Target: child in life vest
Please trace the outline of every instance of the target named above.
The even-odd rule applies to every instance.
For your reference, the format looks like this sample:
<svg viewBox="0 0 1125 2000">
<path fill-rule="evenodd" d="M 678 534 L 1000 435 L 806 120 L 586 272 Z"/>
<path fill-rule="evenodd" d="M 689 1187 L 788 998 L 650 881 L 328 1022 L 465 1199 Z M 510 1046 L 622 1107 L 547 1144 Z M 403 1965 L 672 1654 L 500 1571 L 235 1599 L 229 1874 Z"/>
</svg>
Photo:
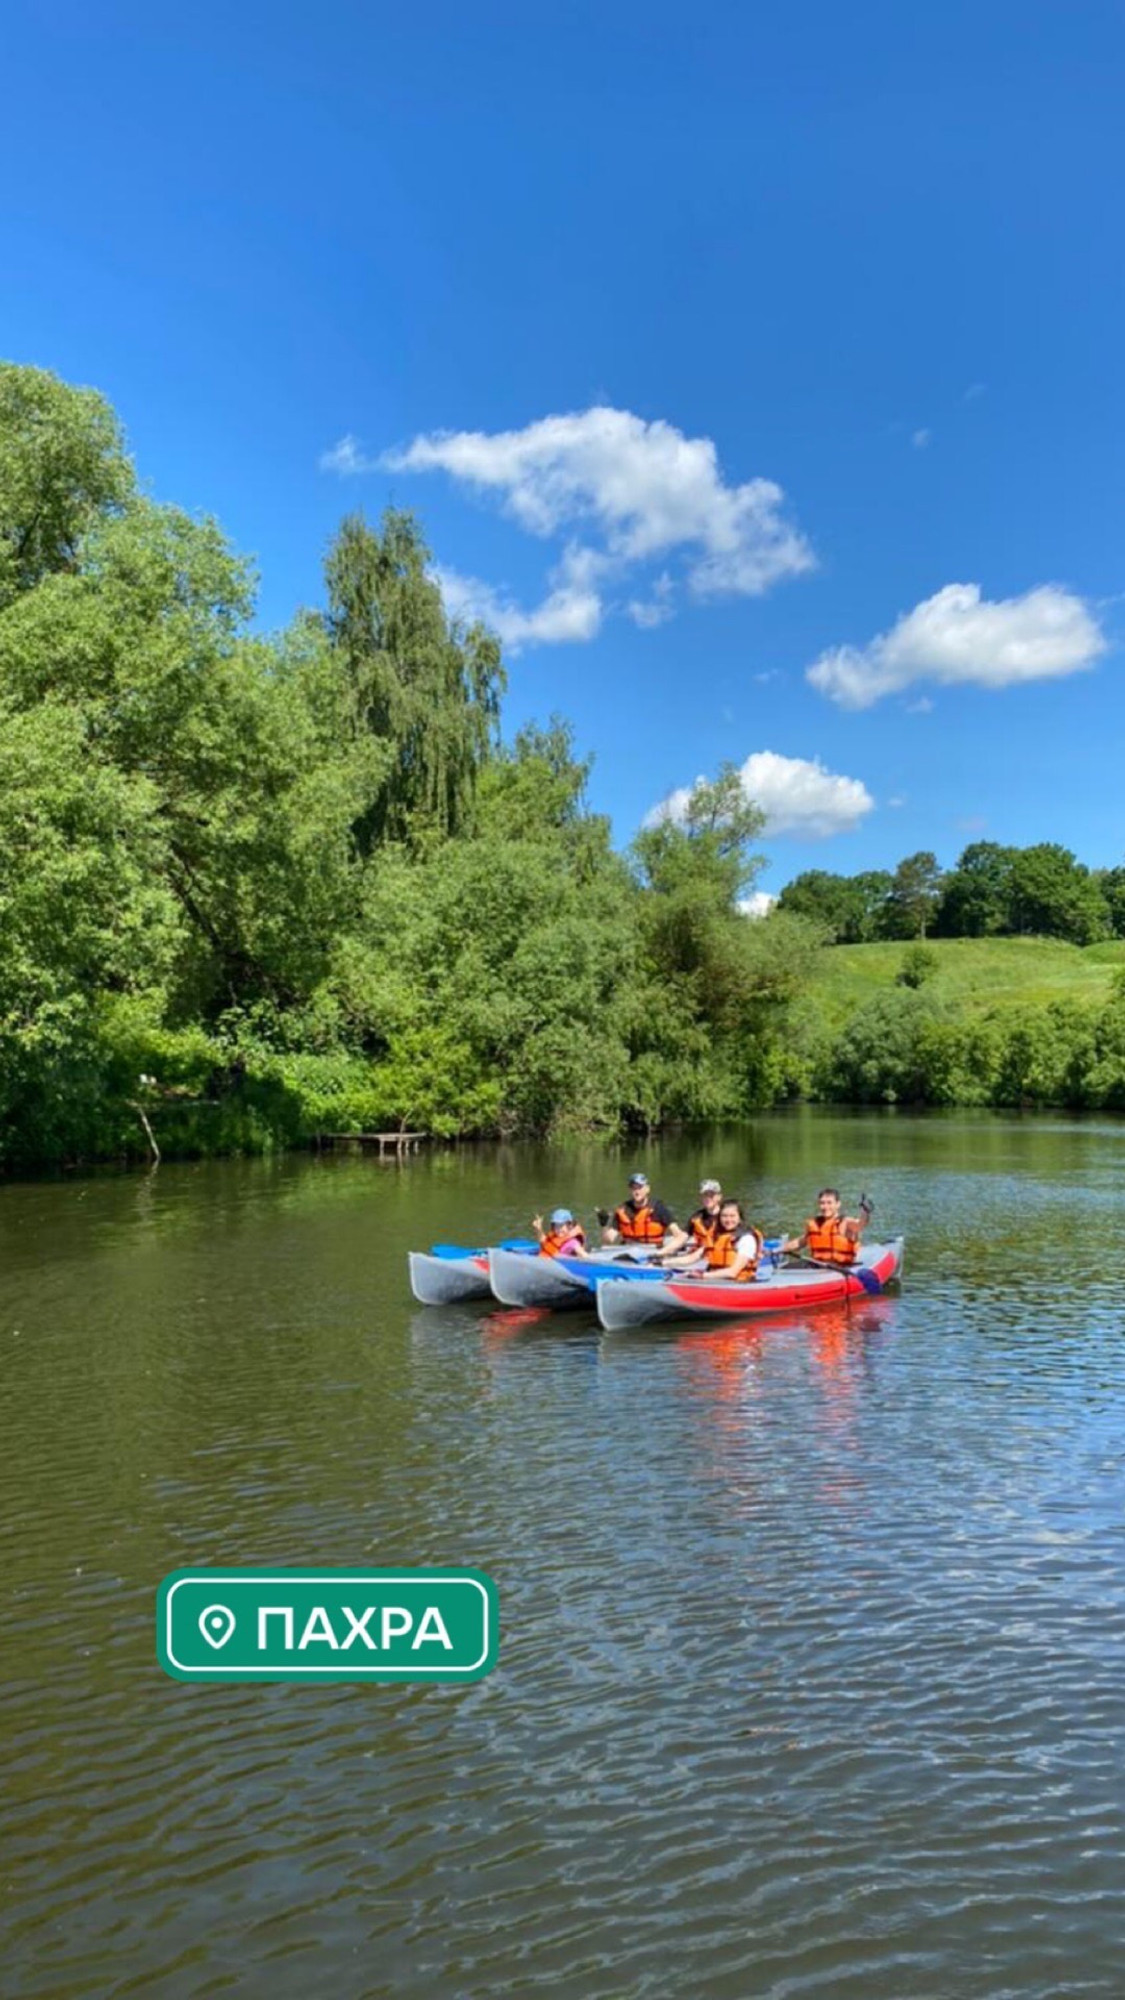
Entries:
<svg viewBox="0 0 1125 2000">
<path fill-rule="evenodd" d="M 539 1243 L 539 1255 L 552 1257 L 566 1256 L 583 1258 L 587 1256 L 584 1231 L 569 1209 L 560 1207 L 553 1211 L 546 1230 L 541 1215 L 534 1216 L 532 1225 Z"/>
</svg>

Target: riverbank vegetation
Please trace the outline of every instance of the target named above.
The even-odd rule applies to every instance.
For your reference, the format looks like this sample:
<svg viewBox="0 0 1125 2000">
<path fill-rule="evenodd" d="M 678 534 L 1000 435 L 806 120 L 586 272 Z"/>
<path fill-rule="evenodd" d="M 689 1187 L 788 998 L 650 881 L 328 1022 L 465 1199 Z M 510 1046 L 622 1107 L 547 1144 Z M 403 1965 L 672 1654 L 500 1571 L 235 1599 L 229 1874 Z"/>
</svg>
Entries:
<svg viewBox="0 0 1125 2000">
<path fill-rule="evenodd" d="M 586 773 L 559 718 L 502 741 L 503 664 L 492 635 L 448 620 L 418 524 L 406 513 L 344 520 L 326 556 L 322 599 L 275 636 L 254 630 L 252 576 L 216 525 L 150 499 L 138 483 L 113 412 L 101 397 L 32 368 L 0 367 L 0 1161 L 13 1167 L 144 1154 L 151 1130 L 165 1153 L 216 1153 L 304 1143 L 319 1133 L 409 1127 L 446 1135 L 654 1128 L 671 1120 L 733 1117 L 788 1096 L 979 1103 L 1054 1102 L 1125 1105 L 1125 1003 L 1108 944 L 1050 946 L 1097 976 L 1038 973 L 1018 1003 L 985 968 L 985 954 L 1041 948 L 1003 935 L 1008 915 L 965 943 L 929 944 L 941 895 L 928 864 L 865 894 L 889 943 L 825 945 L 848 926 L 797 887 L 765 921 L 738 911 L 761 863 L 752 851 L 763 822 L 730 770 L 695 791 L 683 822 L 644 827 L 623 854 L 585 800 Z"/>
</svg>

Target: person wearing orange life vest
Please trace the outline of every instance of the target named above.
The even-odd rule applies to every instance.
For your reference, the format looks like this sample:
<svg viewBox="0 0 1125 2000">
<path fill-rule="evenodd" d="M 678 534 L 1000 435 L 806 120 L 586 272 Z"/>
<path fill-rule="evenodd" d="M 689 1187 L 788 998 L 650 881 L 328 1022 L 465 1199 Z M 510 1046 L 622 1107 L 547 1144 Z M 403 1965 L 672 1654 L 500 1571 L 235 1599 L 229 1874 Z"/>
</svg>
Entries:
<svg viewBox="0 0 1125 2000">
<path fill-rule="evenodd" d="M 544 1229 L 542 1216 L 536 1215 L 532 1220 L 539 1245 L 538 1255 L 552 1257 L 565 1256 L 585 1259 L 588 1255 L 583 1226 L 576 1221 L 569 1209 L 559 1207 L 551 1213 L 548 1229 Z"/>
<path fill-rule="evenodd" d="M 831 1187 L 820 1190 L 817 1199 L 817 1214 L 807 1221 L 800 1235 L 788 1238 L 781 1248 L 787 1252 L 804 1250 L 813 1261 L 844 1269 L 854 1264 L 858 1258 L 860 1238 L 873 1210 L 865 1195 L 861 1200 L 859 1217 L 844 1217 L 839 1192 Z"/>
<path fill-rule="evenodd" d="M 715 1179 L 704 1179 L 699 1186 L 700 1206 L 689 1218 L 688 1230 L 692 1242 L 699 1248 L 709 1247 L 719 1229 L 719 1215 L 722 1202 L 721 1184 Z"/>
<path fill-rule="evenodd" d="M 741 1204 L 733 1198 L 722 1198 L 718 1209 L 717 1226 L 709 1241 L 701 1245 L 691 1254 L 674 1260 L 671 1268 L 679 1271 L 704 1274 L 710 1277 L 747 1283 L 754 1281 L 764 1242 L 760 1231 L 745 1221 Z"/>
<path fill-rule="evenodd" d="M 599 1221 L 603 1222 L 602 1239 L 604 1244 L 623 1243 L 673 1251 L 688 1242 L 687 1234 L 676 1222 L 666 1204 L 652 1196 L 647 1176 L 639 1170 L 629 1177 L 629 1197 L 610 1216 L 606 1210 L 599 1210 Z"/>
<path fill-rule="evenodd" d="M 700 1205 L 687 1220 L 687 1245 L 695 1251 L 707 1248 L 719 1230 L 719 1212 L 722 1199 L 721 1183 L 711 1178 L 702 1180 L 699 1187 Z M 663 1262 L 678 1253 L 672 1250 L 657 1253 L 656 1262 Z"/>
</svg>

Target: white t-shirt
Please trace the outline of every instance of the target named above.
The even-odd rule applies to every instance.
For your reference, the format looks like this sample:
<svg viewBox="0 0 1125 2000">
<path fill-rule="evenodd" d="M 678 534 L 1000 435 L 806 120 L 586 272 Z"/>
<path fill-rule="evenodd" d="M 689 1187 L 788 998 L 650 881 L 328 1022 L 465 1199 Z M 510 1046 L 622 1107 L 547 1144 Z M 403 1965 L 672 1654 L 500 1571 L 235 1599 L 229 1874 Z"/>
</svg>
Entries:
<svg viewBox="0 0 1125 2000">
<path fill-rule="evenodd" d="M 744 1258 L 752 1262 L 760 1253 L 760 1241 L 752 1229 L 736 1237 L 734 1245 L 735 1257 L 736 1261 Z M 738 1274 L 749 1278 L 751 1274 L 747 1272 Z"/>
</svg>

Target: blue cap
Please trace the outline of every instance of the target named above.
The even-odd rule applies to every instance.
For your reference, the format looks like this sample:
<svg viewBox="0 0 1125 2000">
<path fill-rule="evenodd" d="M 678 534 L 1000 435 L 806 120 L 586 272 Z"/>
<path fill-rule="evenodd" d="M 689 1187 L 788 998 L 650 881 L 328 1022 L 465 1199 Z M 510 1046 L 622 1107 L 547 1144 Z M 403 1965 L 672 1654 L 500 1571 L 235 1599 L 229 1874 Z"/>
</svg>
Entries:
<svg viewBox="0 0 1125 2000">
<path fill-rule="evenodd" d="M 571 1211 L 565 1208 L 558 1208 L 551 1213 L 551 1225 L 561 1225 L 573 1222 L 574 1218 Z"/>
<path fill-rule="evenodd" d="M 631 1174 L 628 1181 L 629 1186 L 647 1185 L 649 1176 L 640 1170 Z"/>
</svg>

